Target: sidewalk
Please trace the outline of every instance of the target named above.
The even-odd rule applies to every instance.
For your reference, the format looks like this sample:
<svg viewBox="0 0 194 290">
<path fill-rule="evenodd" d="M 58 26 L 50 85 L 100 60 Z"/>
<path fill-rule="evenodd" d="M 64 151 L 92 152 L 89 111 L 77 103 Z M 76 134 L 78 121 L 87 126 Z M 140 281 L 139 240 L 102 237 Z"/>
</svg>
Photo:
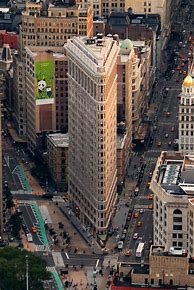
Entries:
<svg viewBox="0 0 194 290">
<path fill-rule="evenodd" d="M 78 232 L 84 240 L 92 249 L 92 251 L 99 252 L 101 253 L 101 249 L 99 245 L 96 241 L 91 235 L 84 227 L 81 223 L 80 221 L 69 208 L 68 209 L 64 203 L 59 203 L 59 208 L 61 211 L 69 221 L 72 225 Z"/>
<path fill-rule="evenodd" d="M 64 244 L 64 240 L 60 234 L 64 232 L 64 231 L 68 233 L 71 239 L 70 246 L 69 250 L 74 251 L 75 248 L 77 248 L 79 253 L 79 251 L 83 252 L 84 249 L 88 254 L 88 250 L 90 250 L 90 248 L 80 235 L 76 232 L 75 228 L 71 225 L 70 221 L 69 221 L 55 204 L 55 203 L 47 201 L 39 201 L 37 202 L 39 206 L 42 205 L 46 206 L 50 215 L 51 219 L 51 223 L 54 229 L 58 236 L 60 243 L 60 245 L 54 245 L 54 250 L 59 251 L 64 247 L 63 242 Z M 64 225 L 64 229 L 59 229 L 59 222 L 62 222 Z"/>
</svg>

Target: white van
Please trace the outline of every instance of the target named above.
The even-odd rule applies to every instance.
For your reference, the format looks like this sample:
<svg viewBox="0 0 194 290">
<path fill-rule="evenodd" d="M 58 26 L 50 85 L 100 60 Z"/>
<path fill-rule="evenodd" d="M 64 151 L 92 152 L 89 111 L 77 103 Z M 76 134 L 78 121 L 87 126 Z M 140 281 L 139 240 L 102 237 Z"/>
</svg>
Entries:
<svg viewBox="0 0 194 290">
<path fill-rule="evenodd" d="M 121 250 L 123 249 L 123 243 L 124 245 L 123 241 L 119 241 L 118 244 L 118 249 Z"/>
<path fill-rule="evenodd" d="M 33 239 L 31 234 L 29 233 L 28 232 L 27 237 L 28 242 L 33 242 Z"/>
</svg>

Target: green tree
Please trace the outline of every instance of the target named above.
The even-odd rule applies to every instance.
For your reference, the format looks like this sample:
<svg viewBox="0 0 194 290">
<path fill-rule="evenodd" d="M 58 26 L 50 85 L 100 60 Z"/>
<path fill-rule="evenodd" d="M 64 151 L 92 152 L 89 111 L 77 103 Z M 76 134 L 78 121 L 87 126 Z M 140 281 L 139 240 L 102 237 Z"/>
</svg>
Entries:
<svg viewBox="0 0 194 290">
<path fill-rule="evenodd" d="M 14 236 L 17 236 L 15 237 L 19 236 L 19 232 L 21 228 L 21 223 L 22 223 L 20 218 L 17 213 L 14 213 L 12 216 L 11 214 L 10 223 L 12 226 Z"/>
<path fill-rule="evenodd" d="M 3 248 L 5 249 L 0 249 L 0 290 L 26 290 L 26 259 L 28 259 L 29 271 L 29 290 L 44 290 L 43 283 L 44 281 L 50 279 L 50 273 L 46 269 L 46 262 L 41 258 L 35 255 L 24 250 L 19 250 L 14 248 L 8 247 Z M 28 256 L 28 258 L 25 257 Z"/>
<path fill-rule="evenodd" d="M 7 209 L 11 209 L 14 205 L 13 198 L 13 196 L 9 188 L 7 188 L 5 192 L 6 206 Z"/>
</svg>

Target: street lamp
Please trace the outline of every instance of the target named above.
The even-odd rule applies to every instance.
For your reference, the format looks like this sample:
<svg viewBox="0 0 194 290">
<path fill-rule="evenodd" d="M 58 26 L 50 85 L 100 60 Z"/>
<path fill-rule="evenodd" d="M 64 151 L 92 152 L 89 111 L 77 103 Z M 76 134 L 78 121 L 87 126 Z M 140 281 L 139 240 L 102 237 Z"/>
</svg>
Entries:
<svg viewBox="0 0 194 290">
<path fill-rule="evenodd" d="M 26 290 L 30 289 L 29 288 L 29 280 L 28 271 L 29 267 L 28 262 L 28 255 L 26 255 Z"/>
</svg>

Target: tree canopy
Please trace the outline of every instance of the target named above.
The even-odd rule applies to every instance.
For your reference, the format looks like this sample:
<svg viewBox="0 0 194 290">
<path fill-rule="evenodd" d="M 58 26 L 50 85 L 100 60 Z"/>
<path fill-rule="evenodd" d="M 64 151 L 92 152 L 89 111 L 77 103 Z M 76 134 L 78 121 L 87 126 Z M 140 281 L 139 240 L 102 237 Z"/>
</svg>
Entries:
<svg viewBox="0 0 194 290">
<path fill-rule="evenodd" d="M 50 273 L 46 269 L 46 262 L 42 258 L 35 256 L 35 255 L 24 250 L 19 250 L 14 248 L 8 247 L 4 247 L 6 248 L 0 249 L 0 290 L 26 290 L 26 260 L 28 260 L 29 286 L 30 290 L 44 290 L 43 283 L 44 281 L 50 279 Z"/>
</svg>

